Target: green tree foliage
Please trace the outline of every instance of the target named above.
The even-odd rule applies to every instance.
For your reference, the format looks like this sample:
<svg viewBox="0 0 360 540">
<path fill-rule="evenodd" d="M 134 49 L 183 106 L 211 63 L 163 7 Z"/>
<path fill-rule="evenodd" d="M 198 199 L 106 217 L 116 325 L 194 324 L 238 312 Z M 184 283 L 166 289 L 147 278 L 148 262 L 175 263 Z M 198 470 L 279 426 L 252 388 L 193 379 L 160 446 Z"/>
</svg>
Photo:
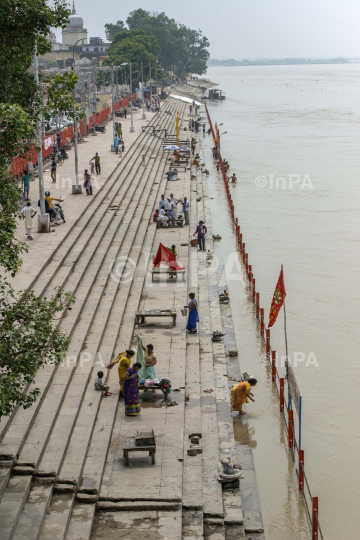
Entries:
<svg viewBox="0 0 360 540">
<path fill-rule="evenodd" d="M 210 44 L 207 38 L 203 36 L 201 30 L 192 30 L 185 26 L 178 23 L 173 19 L 168 18 L 164 12 L 160 13 L 153 13 L 140 9 L 131 11 L 126 21 L 130 30 L 143 29 L 148 36 L 155 36 L 160 48 L 160 53 L 158 58 L 162 67 L 168 70 L 172 70 L 175 64 L 176 70 L 183 74 L 189 72 L 195 73 L 200 75 L 206 72 L 209 55 L 208 48 Z"/>
<path fill-rule="evenodd" d="M 72 73 L 56 74 L 42 79 L 42 93 L 40 93 L 31 70 L 34 49 L 37 44 L 38 55 L 52 49 L 47 37 L 52 27 L 65 27 L 70 11 L 65 0 L 55 0 L 50 7 L 50 0 L 2 0 L 0 24 L 0 256 L 0 270 L 3 275 L 0 279 L 0 416 L 7 414 L 18 404 L 26 407 L 30 406 L 38 394 L 38 390 L 30 387 L 38 368 L 45 363 L 59 361 L 67 346 L 67 337 L 54 327 L 55 319 L 75 300 L 71 294 L 64 294 L 60 291 L 50 300 L 37 298 L 32 292 L 16 293 L 5 277 L 7 273 L 14 277 L 20 268 L 22 254 L 27 251 L 27 244 L 19 241 L 15 237 L 19 218 L 24 218 L 20 208 L 21 194 L 18 186 L 8 172 L 13 157 L 25 154 L 34 143 L 36 120 L 41 117 L 48 118 L 55 109 L 72 110 L 72 91 L 77 79 Z"/>
<path fill-rule="evenodd" d="M 45 363 L 57 364 L 61 361 L 68 345 L 69 338 L 58 329 L 54 328 L 54 324 L 61 314 L 74 300 L 71 293 L 64 294 L 59 291 L 50 300 L 38 298 L 33 292 L 20 293 L 16 294 L 10 284 L 1 279 L 0 284 L 0 368 L 1 372 L 0 385 L 0 417 L 9 414 L 17 404 L 26 408 L 30 407 L 36 399 L 40 391 L 32 384 L 37 371 Z"/>
<path fill-rule="evenodd" d="M 105 32 L 106 38 L 109 42 L 110 41 L 115 37 L 115 35 L 125 29 L 124 22 L 120 20 L 115 23 L 117 24 L 110 24 L 112 23 L 105 24 Z"/>
<path fill-rule="evenodd" d="M 109 66 L 112 62 L 115 66 L 119 66 L 124 63 L 132 63 L 133 83 L 134 84 L 141 79 L 140 67 L 142 62 L 144 73 L 144 81 L 148 76 L 150 63 L 152 67 L 152 79 L 155 75 L 155 71 L 156 59 L 160 51 L 159 46 L 155 37 L 146 35 L 145 30 L 129 30 L 125 29 L 115 35 L 110 46 L 107 51 L 108 58 L 104 60 L 102 65 Z M 129 76 L 129 64 L 124 68 L 128 78 Z M 158 66 L 158 76 L 160 79 L 163 75 Z M 102 82 L 99 73 L 98 84 Z M 107 73 L 106 77 L 109 81 L 109 74 Z"/>
</svg>

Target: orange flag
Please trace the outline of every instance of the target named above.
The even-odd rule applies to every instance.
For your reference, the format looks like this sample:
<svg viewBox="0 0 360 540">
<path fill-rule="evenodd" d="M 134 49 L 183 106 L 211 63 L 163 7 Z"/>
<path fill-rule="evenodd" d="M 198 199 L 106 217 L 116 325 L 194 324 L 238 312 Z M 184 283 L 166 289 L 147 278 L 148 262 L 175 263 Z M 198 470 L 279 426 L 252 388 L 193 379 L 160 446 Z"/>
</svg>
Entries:
<svg viewBox="0 0 360 540">
<path fill-rule="evenodd" d="M 270 310 L 269 323 L 268 328 L 272 327 L 276 320 L 279 312 L 284 302 L 284 299 L 286 295 L 284 282 L 283 267 L 281 267 L 281 271 L 274 294 Z"/>
</svg>

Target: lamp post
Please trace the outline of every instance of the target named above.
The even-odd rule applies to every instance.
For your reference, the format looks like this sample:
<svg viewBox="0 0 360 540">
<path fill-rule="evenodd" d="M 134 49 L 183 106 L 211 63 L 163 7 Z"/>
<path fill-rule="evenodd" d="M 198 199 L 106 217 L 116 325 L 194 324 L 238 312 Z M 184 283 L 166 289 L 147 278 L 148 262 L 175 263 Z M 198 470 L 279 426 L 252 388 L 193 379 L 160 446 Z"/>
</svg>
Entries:
<svg viewBox="0 0 360 540">
<path fill-rule="evenodd" d="M 93 100 L 91 100 L 91 101 L 93 105 L 92 111 L 93 115 L 93 131 L 92 136 L 97 136 L 95 126 L 96 118 L 95 116 L 97 112 L 96 103 L 96 96 L 95 77 L 95 68 L 93 68 Z"/>
<path fill-rule="evenodd" d="M 143 109 L 142 120 L 146 119 L 146 116 L 144 108 L 145 99 L 144 98 L 144 90 L 143 73 L 143 65 L 141 62 L 141 67 L 142 85 L 142 93 Z"/>
<path fill-rule="evenodd" d="M 39 185 L 40 207 L 40 213 L 38 217 L 38 232 L 50 232 L 50 216 L 45 211 L 45 198 L 44 187 L 43 170 L 42 147 L 41 122 L 39 118 L 37 118 L 36 123 L 36 135 L 38 150 L 38 163 Z M 39 91 L 39 76 L 38 67 L 37 50 L 37 46 L 35 43 L 33 59 L 34 69 L 34 78 Z"/>
<path fill-rule="evenodd" d="M 156 60 L 155 69 L 155 76 L 156 92 L 156 98 L 158 101 L 158 90 L 157 73 L 157 66 L 158 60 Z"/>
<path fill-rule="evenodd" d="M 113 137 L 115 133 L 115 110 L 114 87 L 114 70 L 113 63 L 111 63 L 111 84 L 112 102 L 112 112 L 113 130 Z"/>
<path fill-rule="evenodd" d="M 75 184 L 72 185 L 72 194 L 82 194 L 82 188 L 81 183 L 79 186 L 78 171 L 78 154 L 77 141 L 78 143 L 77 136 L 77 116 L 76 112 L 75 93 L 75 87 L 73 93 L 73 111 L 74 119 L 73 130 L 75 158 Z M 73 48 L 72 70 L 75 75 L 75 62 L 74 55 L 76 46 L 80 41 L 84 41 L 84 38 L 77 40 Z"/>
<path fill-rule="evenodd" d="M 130 61 L 130 93 L 131 111 L 131 121 L 130 132 L 134 132 L 133 119 L 133 106 L 132 87 L 132 65 Z"/>
<path fill-rule="evenodd" d="M 150 72 L 149 70 L 150 86 L 150 110 L 152 110 L 152 90 L 151 73 L 151 63 L 149 63 L 149 68 Z"/>
</svg>

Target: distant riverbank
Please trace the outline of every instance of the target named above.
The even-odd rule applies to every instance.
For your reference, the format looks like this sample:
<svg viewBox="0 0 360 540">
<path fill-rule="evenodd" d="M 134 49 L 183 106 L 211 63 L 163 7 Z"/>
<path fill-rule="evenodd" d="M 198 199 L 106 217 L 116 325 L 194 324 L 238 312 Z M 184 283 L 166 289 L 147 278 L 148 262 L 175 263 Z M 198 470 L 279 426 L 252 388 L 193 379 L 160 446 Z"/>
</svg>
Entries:
<svg viewBox="0 0 360 540">
<path fill-rule="evenodd" d="M 348 59 L 339 57 L 341 58 L 325 59 L 315 59 L 297 58 L 277 59 L 243 60 L 239 61 L 234 59 L 223 60 L 211 59 L 208 62 L 208 67 L 219 67 L 224 66 L 228 67 L 235 66 L 254 66 L 277 65 L 297 65 L 320 64 L 344 64 L 351 63 Z"/>
</svg>

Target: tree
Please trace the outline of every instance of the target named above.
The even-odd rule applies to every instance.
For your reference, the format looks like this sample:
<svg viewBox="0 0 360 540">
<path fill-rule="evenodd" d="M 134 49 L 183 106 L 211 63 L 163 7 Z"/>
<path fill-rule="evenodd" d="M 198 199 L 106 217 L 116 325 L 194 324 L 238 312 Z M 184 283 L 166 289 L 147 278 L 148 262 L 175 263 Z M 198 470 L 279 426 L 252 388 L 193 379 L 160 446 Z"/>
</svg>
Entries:
<svg viewBox="0 0 360 540">
<path fill-rule="evenodd" d="M 15 276 L 21 265 L 21 254 L 27 251 L 27 244 L 15 239 L 18 220 L 24 217 L 20 209 L 20 189 L 7 170 L 15 155 L 24 155 L 34 145 L 36 121 L 43 116 L 48 119 L 55 109 L 72 110 L 72 92 L 77 79 L 72 73 L 56 74 L 42 79 L 42 93 L 37 86 L 31 68 L 35 44 L 39 55 L 52 49 L 47 37 L 52 27 L 65 27 L 70 11 L 65 0 L 55 0 L 51 8 L 48 0 L 1 0 L 2 16 L 0 22 L 0 235 L 0 269 L 3 274 L 0 279 L 0 416 L 9 413 L 18 404 L 28 408 L 39 394 L 36 388 L 30 389 L 37 369 L 44 364 L 59 361 L 67 346 L 67 337 L 54 327 L 55 320 L 74 300 L 71 294 L 64 294 L 60 291 L 50 300 L 37 298 L 32 292 L 15 293 L 5 274 Z"/>
<path fill-rule="evenodd" d="M 184 64 L 184 72 L 188 72 L 195 73 L 199 75 L 206 73 L 207 68 L 207 64 L 210 54 L 208 50 L 210 44 L 207 38 L 203 36 L 201 30 L 196 31 L 183 26 L 182 28 L 187 52 Z"/>
<path fill-rule="evenodd" d="M 112 23 L 105 24 L 105 32 L 106 38 L 108 41 L 112 41 L 116 34 L 120 32 L 125 29 L 124 22 L 120 20 L 115 23 L 117 24 L 110 24 Z"/>
<path fill-rule="evenodd" d="M 21 293 L 16 294 L 10 284 L 1 279 L 0 284 L 0 368 L 1 372 L 0 387 L 0 417 L 9 414 L 17 404 L 27 409 L 33 404 L 40 392 L 38 388 L 32 386 L 37 370 L 43 365 L 51 363 L 56 364 L 60 362 L 68 346 L 69 338 L 53 325 L 64 310 L 68 308 L 75 299 L 71 293 L 64 294 L 60 291 L 49 300 L 39 298 L 32 292 Z"/>
<path fill-rule="evenodd" d="M 162 66 L 169 70 L 173 70 L 175 64 L 176 70 L 183 74 L 190 72 L 201 74 L 205 73 L 207 68 L 206 63 L 209 56 L 208 48 L 210 44 L 206 37 L 202 35 L 201 30 L 196 31 L 178 23 L 174 19 L 170 19 L 164 12 L 160 13 L 151 13 L 142 9 L 138 9 L 129 13 L 129 15 L 126 21 L 130 30 L 141 29 L 145 31 L 147 35 L 151 35 L 155 36 L 160 48 L 159 60 Z"/>
<path fill-rule="evenodd" d="M 126 63 L 132 63 L 133 81 L 134 84 L 142 78 L 140 73 L 141 63 L 143 64 L 144 78 L 148 77 L 149 71 L 149 63 L 152 67 L 152 77 L 154 77 L 156 61 L 160 50 L 159 46 L 155 37 L 146 35 L 145 30 L 129 30 L 125 29 L 115 35 L 111 44 L 107 51 L 108 57 L 102 63 L 103 66 L 108 66 L 112 63 L 117 66 Z M 158 75 L 160 79 L 163 76 L 162 71 L 158 67 Z M 129 64 L 124 68 L 129 75 Z"/>
</svg>

